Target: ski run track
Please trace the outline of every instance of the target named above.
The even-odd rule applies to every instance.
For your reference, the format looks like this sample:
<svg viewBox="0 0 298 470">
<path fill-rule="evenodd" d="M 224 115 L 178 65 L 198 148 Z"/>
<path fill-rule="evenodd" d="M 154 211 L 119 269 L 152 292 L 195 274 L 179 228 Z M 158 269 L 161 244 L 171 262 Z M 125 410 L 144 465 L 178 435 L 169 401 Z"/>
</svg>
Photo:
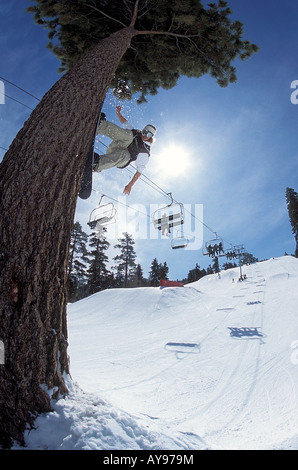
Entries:
<svg viewBox="0 0 298 470">
<path fill-rule="evenodd" d="M 68 306 L 69 349 L 71 377 L 65 377 L 71 394 L 53 403 L 53 412 L 37 417 L 35 430 L 26 432 L 26 444 L 28 449 L 72 450 L 76 449 L 125 450 L 191 450 L 298 449 L 298 259 L 286 256 L 242 267 L 247 279 L 239 281 L 239 268 L 223 271 L 218 275 L 210 275 L 184 287 L 114 289 L 103 291 Z"/>
</svg>

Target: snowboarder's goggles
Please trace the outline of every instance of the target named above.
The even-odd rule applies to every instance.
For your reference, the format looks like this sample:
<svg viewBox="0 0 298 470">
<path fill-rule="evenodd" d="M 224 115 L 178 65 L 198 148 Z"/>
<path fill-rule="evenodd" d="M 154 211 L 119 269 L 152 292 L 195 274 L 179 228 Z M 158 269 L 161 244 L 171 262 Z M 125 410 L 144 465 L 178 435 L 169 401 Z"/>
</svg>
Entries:
<svg viewBox="0 0 298 470">
<path fill-rule="evenodd" d="M 154 135 L 151 131 L 144 129 L 142 131 L 142 135 L 148 138 L 152 138 Z"/>
</svg>

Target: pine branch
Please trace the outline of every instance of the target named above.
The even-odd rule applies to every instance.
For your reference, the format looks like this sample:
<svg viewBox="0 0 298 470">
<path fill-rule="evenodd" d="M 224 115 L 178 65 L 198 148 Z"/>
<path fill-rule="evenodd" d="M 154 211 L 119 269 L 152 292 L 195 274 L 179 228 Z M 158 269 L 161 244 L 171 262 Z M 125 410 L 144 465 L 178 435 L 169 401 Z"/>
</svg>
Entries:
<svg viewBox="0 0 298 470">
<path fill-rule="evenodd" d="M 138 10 L 139 4 L 139 0 L 136 0 L 135 7 L 134 5 L 134 10 L 132 18 L 130 25 L 130 27 L 134 27 L 135 25 L 135 23 L 137 19 Z"/>
<path fill-rule="evenodd" d="M 174 33 L 167 31 L 156 31 L 147 30 L 143 31 L 138 31 L 137 30 L 136 35 L 165 35 L 172 36 L 177 38 L 181 37 L 179 38 L 189 39 L 193 37 L 198 37 L 199 35 L 200 34 L 192 35 L 188 35 L 176 33 Z"/>
<path fill-rule="evenodd" d="M 127 26 L 119 20 L 115 18 L 112 17 L 103 11 L 94 6 L 90 4 L 86 4 L 87 7 L 89 7 L 95 11 L 96 11 L 109 19 L 118 23 L 122 26 L 126 28 Z"/>
</svg>

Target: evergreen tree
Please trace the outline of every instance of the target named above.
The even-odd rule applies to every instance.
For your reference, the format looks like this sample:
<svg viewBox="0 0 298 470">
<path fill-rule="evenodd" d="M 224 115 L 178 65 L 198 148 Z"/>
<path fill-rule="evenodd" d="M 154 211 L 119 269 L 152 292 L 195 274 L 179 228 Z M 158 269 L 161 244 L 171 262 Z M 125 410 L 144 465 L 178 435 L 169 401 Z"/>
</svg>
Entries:
<svg viewBox="0 0 298 470">
<path fill-rule="evenodd" d="M 160 264 L 159 269 L 160 280 L 161 279 L 168 279 L 168 275 L 169 269 L 166 262 L 162 263 L 164 264 Z"/>
<path fill-rule="evenodd" d="M 2 245 L 0 252 L 0 338 L 5 343 L 6 366 L 0 382 L 0 445 L 9 446 L 13 440 L 23 443 L 23 432 L 27 425 L 32 425 L 37 413 L 51 409 L 51 397 L 40 384 L 45 385 L 57 395 L 67 393 L 64 375 L 69 373 L 66 308 L 67 304 L 67 263 L 77 198 L 87 153 L 94 136 L 97 119 L 109 87 L 119 85 L 118 91 L 140 92 L 140 102 L 150 93 L 155 94 L 159 87 L 169 88 L 175 85 L 180 76 L 199 77 L 204 74 L 211 74 L 222 87 L 235 80 L 235 70 L 231 63 L 237 58 L 246 59 L 256 50 L 255 46 L 242 39 L 243 29 L 239 21 L 229 21 L 230 11 L 222 0 L 205 8 L 199 0 L 135 0 L 110 1 L 60 0 L 35 0 L 35 4 L 31 9 L 37 22 L 48 28 L 53 50 L 62 59 L 62 67 L 69 69 L 43 98 L 12 142 L 0 165 L 0 221 Z"/>
<path fill-rule="evenodd" d="M 147 285 L 146 284 L 146 280 L 143 275 L 143 271 L 141 265 L 139 264 L 137 264 L 135 276 L 135 278 L 134 282 L 135 286 L 139 287 Z"/>
<path fill-rule="evenodd" d="M 151 286 L 159 286 L 160 284 L 160 280 L 163 279 L 168 279 L 168 273 L 169 269 L 166 262 L 162 263 L 158 263 L 157 258 L 154 258 L 151 265 L 151 269 L 149 273 L 149 282 Z"/>
<path fill-rule="evenodd" d="M 131 98 L 132 93 L 141 92 L 140 102 L 145 101 L 147 93 L 156 94 L 159 87 L 167 89 L 175 86 L 180 75 L 199 77 L 207 73 L 216 78 L 220 86 L 225 86 L 236 80 L 235 68 L 231 64 L 238 56 L 243 60 L 252 55 L 258 48 L 242 38 L 244 25 L 239 21 L 233 21 L 228 17 L 232 14 L 227 1 L 220 0 L 216 3 L 210 3 L 206 9 L 199 0 L 137 0 L 126 0 L 115 2 L 109 2 L 102 0 L 93 3 L 80 0 L 53 1 L 35 0 L 36 5 L 27 9 L 34 14 L 35 21 L 49 29 L 49 47 L 61 61 L 61 71 L 67 70 L 73 66 L 83 54 L 94 47 L 99 41 L 129 25 L 127 19 L 131 18 L 130 25 L 135 31 L 131 40 L 131 45 L 119 63 L 111 83 L 117 96 Z"/>
<path fill-rule="evenodd" d="M 130 281 L 132 281 L 135 275 L 137 266 L 135 262 L 136 254 L 134 248 L 135 242 L 132 237 L 132 236 L 125 232 L 122 238 L 118 239 L 119 244 L 116 244 L 114 248 L 120 249 L 120 255 L 116 255 L 113 259 L 118 263 L 114 269 L 116 270 L 116 279 L 119 284 L 125 287 L 128 287 Z"/>
<path fill-rule="evenodd" d="M 237 264 L 235 263 L 229 262 L 227 262 L 223 264 L 222 267 L 225 271 L 226 270 L 233 268 L 237 268 Z"/>
<path fill-rule="evenodd" d="M 88 259 L 87 256 L 88 251 L 86 246 L 88 241 L 88 235 L 83 231 L 80 223 L 76 222 L 72 230 L 70 247 L 68 265 L 68 278 L 69 300 L 72 301 L 78 300 L 80 296 L 79 292 L 83 285 L 86 280 L 86 263 Z"/>
<path fill-rule="evenodd" d="M 298 259 L 298 193 L 294 191 L 294 189 L 288 187 L 286 190 L 286 199 L 289 217 L 296 244 L 295 253 L 295 257 L 297 257 Z"/>
<path fill-rule="evenodd" d="M 105 253 L 108 248 L 109 248 L 110 244 L 106 239 L 104 235 L 106 228 L 104 228 L 100 238 L 94 233 L 90 234 L 90 239 L 89 246 L 94 249 L 90 252 L 88 261 L 89 267 L 87 274 L 88 274 L 88 293 L 89 295 L 100 291 L 107 288 L 111 285 L 111 274 L 107 268 L 106 264 L 108 261 L 108 257 Z"/>
<path fill-rule="evenodd" d="M 241 254 L 241 260 L 242 264 L 252 264 L 258 262 L 258 258 L 257 258 L 250 253 L 246 252 L 245 252 Z"/>
<path fill-rule="evenodd" d="M 199 265 L 196 262 L 195 268 L 189 271 L 187 279 L 188 284 L 189 283 L 194 282 L 198 280 L 207 274 L 206 270 L 204 269 L 201 270 Z"/>
<path fill-rule="evenodd" d="M 217 256 L 216 255 L 213 259 L 213 266 L 212 266 L 214 274 L 215 273 L 219 273 L 220 270 L 219 265 L 219 261 Z"/>
<path fill-rule="evenodd" d="M 210 264 L 207 268 L 207 274 L 209 275 L 210 274 L 214 274 L 213 266 L 212 268 Z"/>
<path fill-rule="evenodd" d="M 154 258 L 151 265 L 151 269 L 149 272 L 149 281 L 151 286 L 158 286 L 160 283 L 160 266 L 157 260 L 157 258 Z"/>
</svg>

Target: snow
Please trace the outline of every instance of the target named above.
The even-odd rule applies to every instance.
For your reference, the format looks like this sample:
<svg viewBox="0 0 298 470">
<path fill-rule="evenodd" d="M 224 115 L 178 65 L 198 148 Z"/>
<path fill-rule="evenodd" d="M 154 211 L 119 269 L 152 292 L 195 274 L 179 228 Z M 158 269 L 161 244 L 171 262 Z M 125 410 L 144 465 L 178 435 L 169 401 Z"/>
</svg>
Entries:
<svg viewBox="0 0 298 470">
<path fill-rule="evenodd" d="M 247 279 L 239 282 L 239 269 L 233 269 L 205 277 L 185 287 L 117 289 L 106 290 L 70 305 L 68 311 L 70 368 L 72 378 L 66 378 L 70 391 L 70 395 L 53 403 L 53 412 L 38 417 L 34 431 L 26 432 L 27 449 L 182 450 L 215 449 L 298 449 L 298 408 L 297 403 L 298 381 L 298 259 L 287 256 L 242 267 Z M 260 335 L 232 337 L 230 328 L 257 328 Z"/>
</svg>

